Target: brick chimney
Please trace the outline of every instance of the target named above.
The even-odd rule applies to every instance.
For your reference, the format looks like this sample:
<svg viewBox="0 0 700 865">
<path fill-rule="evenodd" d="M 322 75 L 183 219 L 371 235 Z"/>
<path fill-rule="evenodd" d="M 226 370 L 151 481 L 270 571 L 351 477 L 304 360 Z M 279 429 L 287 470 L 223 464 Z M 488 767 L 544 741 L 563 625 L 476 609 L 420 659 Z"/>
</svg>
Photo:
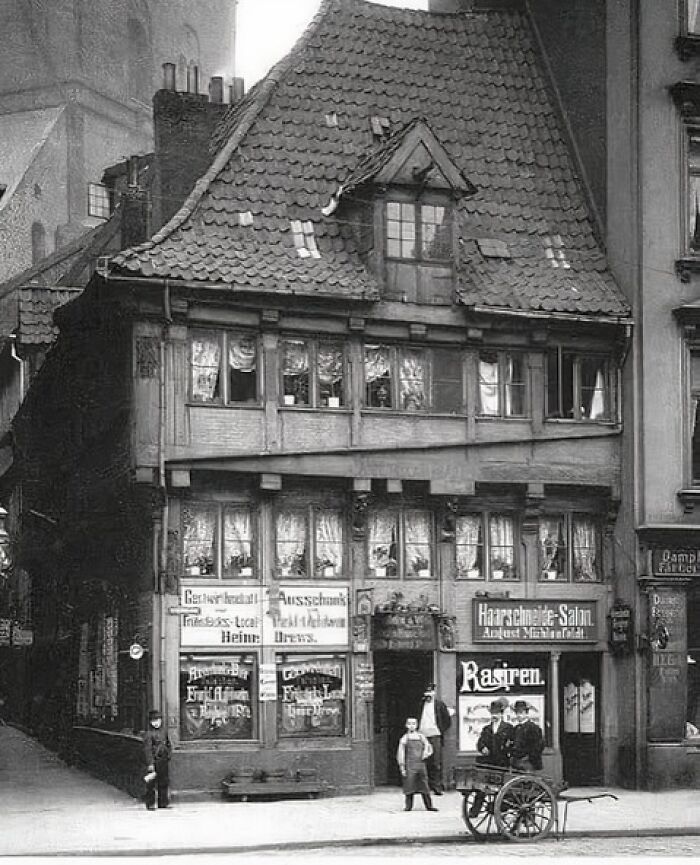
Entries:
<svg viewBox="0 0 700 865">
<path fill-rule="evenodd" d="M 153 232 L 159 230 L 177 211 L 193 188 L 195 183 L 209 167 L 213 158 L 209 149 L 210 138 L 219 120 L 231 106 L 224 101 L 224 84 L 222 78 L 214 77 L 209 86 L 209 95 L 199 93 L 199 71 L 194 65 L 187 69 L 187 92 L 181 92 L 176 89 L 175 64 L 164 64 L 164 87 L 155 94 L 153 102 L 154 112 L 155 164 L 153 190 Z"/>
</svg>

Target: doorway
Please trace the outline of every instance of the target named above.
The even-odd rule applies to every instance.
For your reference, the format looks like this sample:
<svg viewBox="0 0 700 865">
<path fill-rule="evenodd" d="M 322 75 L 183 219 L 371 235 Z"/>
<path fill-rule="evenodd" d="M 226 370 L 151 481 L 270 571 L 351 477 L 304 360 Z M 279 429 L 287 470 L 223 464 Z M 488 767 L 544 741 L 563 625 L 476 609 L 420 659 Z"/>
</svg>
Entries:
<svg viewBox="0 0 700 865">
<path fill-rule="evenodd" d="M 561 655 L 560 670 L 560 693 L 559 697 L 561 741 L 564 780 L 572 787 L 602 784 L 601 738 L 600 730 L 601 708 L 600 671 L 600 655 L 590 653 L 569 653 Z"/>
<path fill-rule="evenodd" d="M 374 699 L 374 785 L 399 785 L 400 779 L 396 758 L 396 752 L 399 740 L 405 731 L 405 718 L 417 715 L 425 687 L 433 678 L 433 654 L 429 652 L 405 651 L 376 651 L 374 655 L 375 694 Z"/>
</svg>

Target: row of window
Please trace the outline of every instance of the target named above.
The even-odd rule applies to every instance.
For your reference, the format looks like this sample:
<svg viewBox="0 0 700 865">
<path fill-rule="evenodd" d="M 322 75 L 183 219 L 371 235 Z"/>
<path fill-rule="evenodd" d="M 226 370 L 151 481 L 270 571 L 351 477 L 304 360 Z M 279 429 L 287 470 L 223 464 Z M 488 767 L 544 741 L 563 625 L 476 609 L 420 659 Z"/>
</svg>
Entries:
<svg viewBox="0 0 700 865">
<path fill-rule="evenodd" d="M 185 577 L 258 578 L 258 538 L 256 512 L 249 507 L 223 504 L 188 503 L 183 508 L 183 563 Z M 348 575 L 348 540 L 345 517 L 340 510 L 310 506 L 277 509 L 274 520 L 274 568 L 277 575 L 284 578 L 341 578 Z M 368 514 L 366 534 L 369 572 L 376 577 L 430 578 L 436 574 L 437 555 L 433 512 L 418 508 L 388 508 L 372 510 Z M 515 513 L 477 512 L 457 516 L 454 543 L 456 577 L 467 580 L 514 581 L 522 578 L 518 565 L 519 524 Z M 543 516 L 539 523 L 540 581 L 594 582 L 601 579 L 601 535 L 598 523 L 590 516 L 569 513 Z"/>
<path fill-rule="evenodd" d="M 367 343 L 362 347 L 363 407 L 411 412 L 462 413 L 466 412 L 466 354 L 458 349 L 437 348 Z M 249 334 L 200 331 L 191 336 L 191 400 L 206 404 L 254 404 L 261 401 L 262 379 L 258 340 Z M 337 409 L 350 405 L 350 370 L 347 345 L 339 342 L 308 339 L 282 339 L 278 351 L 279 400 L 282 405 Z M 601 421 L 611 420 L 614 416 L 612 366 L 604 355 L 584 354 L 553 347 L 546 355 L 546 413 L 549 418 Z M 527 417 L 530 413 L 527 355 L 523 352 L 484 350 L 478 354 L 478 414 L 484 417 Z"/>
<path fill-rule="evenodd" d="M 254 654 L 227 656 L 188 654 L 180 657 L 180 723 L 181 737 L 184 741 L 208 739 L 255 740 L 259 735 L 257 658 Z M 280 654 L 276 658 L 277 733 L 280 738 L 344 736 L 348 729 L 347 659 L 344 655 L 305 656 Z"/>
</svg>

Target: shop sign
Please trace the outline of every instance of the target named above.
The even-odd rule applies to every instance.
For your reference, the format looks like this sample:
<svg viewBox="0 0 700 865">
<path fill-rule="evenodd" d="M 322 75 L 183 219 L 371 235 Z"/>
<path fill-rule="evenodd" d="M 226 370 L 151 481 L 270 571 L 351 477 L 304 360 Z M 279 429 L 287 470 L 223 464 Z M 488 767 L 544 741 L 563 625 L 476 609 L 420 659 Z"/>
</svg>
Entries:
<svg viewBox="0 0 700 865">
<path fill-rule="evenodd" d="M 652 550 L 652 571 L 655 576 L 672 577 L 693 577 L 700 576 L 700 548 L 657 548 Z"/>
<path fill-rule="evenodd" d="M 347 588 L 334 586 L 297 586 L 279 585 L 279 612 L 275 615 L 265 615 L 263 624 L 265 643 L 285 648 L 296 647 L 347 646 L 349 639 L 349 600 Z"/>
<path fill-rule="evenodd" d="M 475 751 L 478 738 L 483 727 L 490 723 L 490 704 L 498 699 L 504 706 L 504 719 L 511 724 L 515 718 L 513 706 L 517 700 L 523 700 L 529 705 L 529 718 L 544 730 L 548 663 L 548 656 L 528 653 L 494 654 L 475 653 L 467 655 L 458 654 L 457 675 L 458 709 L 458 733 L 459 751 Z"/>
<path fill-rule="evenodd" d="M 10 646 L 12 624 L 11 619 L 0 619 L 0 646 Z"/>
<path fill-rule="evenodd" d="M 433 651 L 436 645 L 436 629 L 433 615 L 428 612 L 417 612 L 397 611 L 375 614 L 372 618 L 372 627 L 371 642 L 373 651 L 384 650 L 410 650 Z"/>
<path fill-rule="evenodd" d="M 12 646 L 25 647 L 33 645 L 33 630 L 29 628 L 24 628 L 18 625 L 14 625 L 12 631 Z"/>
<path fill-rule="evenodd" d="M 259 666 L 259 700 L 262 702 L 272 701 L 276 700 L 277 692 L 276 664 L 264 663 Z"/>
<path fill-rule="evenodd" d="M 634 634 L 633 617 L 632 609 L 629 605 L 621 604 L 615 604 L 611 609 L 609 616 L 610 625 L 609 636 L 609 643 L 612 650 L 616 653 L 623 654 L 632 651 Z"/>
<path fill-rule="evenodd" d="M 535 643 L 539 642 L 558 643 L 579 643 L 596 642 L 598 638 L 597 601 L 543 600 L 487 599 L 474 598 L 473 603 L 473 642 Z"/>
<path fill-rule="evenodd" d="M 197 607 L 200 612 L 183 614 L 181 618 L 180 638 L 182 647 L 252 647 L 261 645 L 261 592 L 257 587 L 223 588 L 219 583 L 183 587 L 181 591 L 181 607 Z"/>
<path fill-rule="evenodd" d="M 648 638 L 650 650 L 649 657 L 649 709 L 648 738 L 653 741 L 675 741 L 684 738 L 687 678 L 686 621 L 686 597 L 684 589 L 672 586 L 657 586 L 649 590 L 649 609 Z"/>
</svg>

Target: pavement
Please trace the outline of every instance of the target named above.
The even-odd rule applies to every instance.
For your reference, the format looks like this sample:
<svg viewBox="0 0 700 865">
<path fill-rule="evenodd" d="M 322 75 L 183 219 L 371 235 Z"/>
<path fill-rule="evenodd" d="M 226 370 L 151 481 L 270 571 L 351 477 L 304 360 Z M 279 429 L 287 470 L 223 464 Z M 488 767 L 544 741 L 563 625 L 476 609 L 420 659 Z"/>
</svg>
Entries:
<svg viewBox="0 0 700 865">
<path fill-rule="evenodd" d="M 370 794 L 272 802 L 219 800 L 174 803 L 171 808 L 148 812 L 142 803 L 115 788 L 63 763 L 58 757 L 16 727 L 0 725 L 0 856 L 42 856 L 184 854 L 264 851 L 281 848 L 288 851 L 332 845 L 362 845 L 403 842 L 435 842 L 474 843 L 461 818 L 462 796 L 453 790 L 433 799 L 439 812 L 425 812 L 417 796 L 413 812 L 403 812 L 403 797 L 399 788 L 382 788 Z M 700 797 L 695 789 L 654 792 L 583 788 L 566 791 L 579 796 L 610 791 L 619 797 L 569 805 L 567 836 L 618 836 L 697 835 L 700 855 Z M 553 836 L 538 843 L 557 843 Z"/>
</svg>

